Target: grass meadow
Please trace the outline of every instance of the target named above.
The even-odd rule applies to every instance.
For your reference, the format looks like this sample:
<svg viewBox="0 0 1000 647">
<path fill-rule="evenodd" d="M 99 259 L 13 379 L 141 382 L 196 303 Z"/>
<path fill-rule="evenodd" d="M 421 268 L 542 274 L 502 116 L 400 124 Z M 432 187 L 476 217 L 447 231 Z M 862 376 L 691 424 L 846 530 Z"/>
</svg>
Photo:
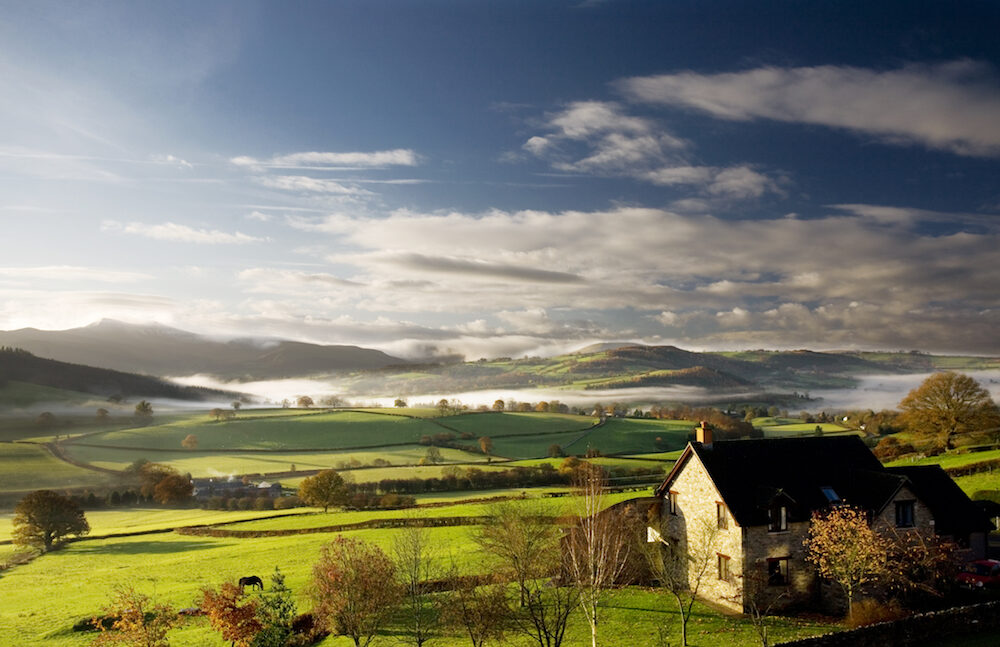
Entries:
<svg viewBox="0 0 1000 647">
<path fill-rule="evenodd" d="M 488 471 L 548 463 L 558 467 L 563 459 L 544 459 L 553 443 L 571 456 L 595 449 L 606 455 L 592 460 L 609 468 L 652 467 L 666 471 L 676 459 L 695 425 L 693 421 L 612 418 L 599 427 L 592 417 L 543 413 L 480 413 L 438 418 L 434 409 L 399 408 L 331 411 L 291 409 L 240 410 L 233 419 L 216 422 L 205 412 L 156 415 L 152 426 L 125 429 L 126 415 L 118 411 L 103 430 L 85 419 L 65 423 L 75 438 L 61 445 L 75 461 L 119 471 L 138 459 L 167 463 L 184 473 L 201 476 L 314 470 L 384 459 L 392 466 L 342 470 L 346 478 L 362 483 L 384 479 L 440 476 L 449 463 L 467 463 Z M 379 519 L 486 516 L 497 503 L 467 499 L 514 496 L 510 503 L 553 518 L 575 513 L 574 499 L 561 487 L 425 494 L 417 497 L 420 507 L 406 510 L 320 512 L 306 508 L 283 511 L 210 511 L 153 507 L 87 511 L 92 535 L 27 563 L 0 572 L 0 645 L 40 645 L 44 647 L 84 647 L 95 636 L 71 631 L 74 622 L 101 612 L 116 585 L 126 584 L 178 608 L 196 606 L 202 587 L 219 585 L 223 580 L 256 574 L 266 579 L 279 566 L 296 595 L 300 610 L 309 610 L 308 581 L 321 546 L 339 534 L 370 541 L 387 550 L 404 529 L 390 528 L 258 537 L 200 537 L 170 531 L 177 527 L 201 525 L 251 531 L 304 530 Z M 663 647 L 657 631 L 664 628 L 669 644 L 679 645 L 679 626 L 673 599 L 661 591 L 627 588 L 609 594 L 601 617 L 600 644 Z M 47 488 L 114 486 L 116 477 L 62 462 L 37 445 L 0 442 L 0 494 Z M 757 644 L 749 621 L 697 605 L 690 627 L 690 644 L 699 647 Z M 493 569 L 487 557 L 479 554 L 472 539 L 476 526 L 428 527 L 435 556 L 441 566 L 454 562 L 461 573 L 484 573 Z M 417 440 L 447 431 L 492 437 L 494 461 L 488 465 L 482 453 L 439 447 L 445 465 L 415 465 L 428 449 Z M 169 635 L 174 647 L 222 647 L 228 644 L 201 618 L 189 618 Z M 775 641 L 824 632 L 836 628 L 819 622 L 776 618 L 770 632 Z M 566 647 L 590 645 L 589 630 L 581 614 L 574 614 Z M 20 427 L 5 420 L 0 429 L 5 440 L 37 436 L 41 433 L 26 420 Z M 430 644 L 445 647 L 467 645 L 468 639 L 450 630 Z M 797 420 L 772 421 L 776 433 L 798 434 Z M 11 538 L 11 514 L 0 514 L 0 542 Z M 609 495 L 607 504 L 648 494 L 639 491 Z M 400 644 L 392 628 L 373 645 Z M 180 442 L 190 433 L 198 438 L 197 449 L 183 450 Z M 349 647 L 349 639 L 330 637 L 322 646 Z M 15 547 L 0 544 L 0 563 L 14 555 Z M 285 487 L 296 487 L 304 476 L 279 479 Z M 528 647 L 528 641 L 512 636 L 508 645 Z"/>
<path fill-rule="evenodd" d="M 281 451 L 254 453 L 235 451 L 229 452 L 202 452 L 195 450 L 149 451 L 141 448 L 125 449 L 71 445 L 65 451 L 76 460 L 115 470 L 123 470 L 138 458 L 168 464 L 195 477 L 225 477 L 230 475 L 279 473 L 297 470 L 347 469 L 353 460 L 362 465 L 370 465 L 377 459 L 383 459 L 395 466 L 415 466 L 426 455 L 427 447 L 419 445 L 395 446 L 381 449 L 350 451 Z M 444 463 L 486 463 L 487 456 L 445 447 L 439 450 Z M 359 469 L 350 471 L 360 480 L 370 480 L 362 477 L 369 470 Z M 400 473 L 411 471 L 404 468 Z M 399 476 L 390 478 L 406 478 Z"/>
</svg>

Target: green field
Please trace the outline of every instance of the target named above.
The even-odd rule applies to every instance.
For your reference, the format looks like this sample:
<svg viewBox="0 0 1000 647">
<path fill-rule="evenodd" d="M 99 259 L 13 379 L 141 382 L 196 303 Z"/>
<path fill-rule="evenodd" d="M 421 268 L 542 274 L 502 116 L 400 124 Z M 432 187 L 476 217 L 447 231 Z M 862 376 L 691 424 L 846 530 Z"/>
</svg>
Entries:
<svg viewBox="0 0 1000 647">
<path fill-rule="evenodd" d="M 474 463 L 478 469 L 499 470 L 518 465 L 559 464 L 563 459 L 541 459 L 556 442 L 570 454 L 583 454 L 589 446 L 606 454 L 642 453 L 646 460 L 602 456 L 593 462 L 611 468 L 649 467 L 666 470 L 675 458 L 695 423 L 638 419 L 611 419 L 596 429 L 591 417 L 534 413 L 469 414 L 430 420 L 433 409 L 413 410 L 358 411 L 312 412 L 288 409 L 241 410 L 232 421 L 214 422 L 203 412 L 156 416 L 156 424 L 146 427 L 97 429 L 81 423 L 72 435 L 87 433 L 63 445 L 75 460 L 118 470 L 141 458 L 169 464 L 195 476 L 279 472 L 339 468 L 353 459 L 365 465 L 381 457 L 394 466 L 342 470 L 345 478 L 359 482 L 385 479 L 441 476 L 446 465 L 415 466 L 428 449 L 415 441 L 448 430 L 493 438 L 494 455 L 531 460 L 485 464 L 485 455 L 439 447 L 445 461 Z M 87 511 L 92 536 L 0 573 L 0 645 L 40 645 L 48 647 L 84 647 L 94 636 L 70 631 L 74 622 L 101 612 L 115 585 L 127 583 L 179 608 L 195 606 L 202 587 L 252 573 L 266 578 L 279 565 L 303 610 L 310 608 L 307 583 L 320 548 L 337 534 L 318 532 L 283 537 L 219 538 L 184 535 L 174 532 L 112 537 L 106 535 L 167 530 L 190 525 L 210 525 L 242 530 L 300 530 L 379 519 L 487 516 L 495 502 L 471 502 L 466 499 L 524 495 L 510 502 L 552 517 L 575 513 L 574 497 L 544 495 L 565 492 L 565 487 L 438 493 L 417 496 L 419 503 L 457 502 L 402 510 L 317 512 L 308 508 L 274 512 L 148 508 Z M 671 627 L 673 645 L 678 641 L 676 616 L 671 598 L 660 592 L 629 588 L 611 593 L 600 626 L 602 644 L 660 647 L 655 638 L 658 626 Z M 109 482 L 106 476 L 57 460 L 37 445 L 0 444 L 0 491 L 74 485 L 96 487 Z M 690 626 L 692 646 L 753 645 L 756 640 L 748 621 L 699 606 Z M 438 564 L 453 563 L 463 573 L 487 572 L 491 567 L 470 541 L 476 526 L 428 528 Z M 199 617 L 170 632 L 174 647 L 222 647 L 228 644 Z M 771 633 L 777 640 L 830 630 L 825 625 L 780 618 Z M 387 528 L 342 533 L 387 548 L 404 530 Z M 566 647 L 589 645 L 589 631 L 581 615 L 574 614 Z M 434 643 L 446 647 L 469 644 L 457 631 L 449 630 Z M 647 495 L 646 491 L 609 494 L 606 504 Z M 11 514 L 0 515 L 0 541 L 10 538 Z M 179 442 L 190 433 L 198 437 L 198 449 L 184 450 Z M 322 645 L 348 647 L 349 640 L 329 637 Z M 0 563 L 12 556 L 14 547 L 0 544 Z M 375 644 L 398 644 L 398 636 L 381 637 Z M 281 478 L 282 485 L 294 488 L 302 478 Z M 529 647 L 523 639 L 514 636 L 509 642 L 516 647 Z M 657 451 L 656 437 L 672 451 Z M 11 427 L 11 433 L 30 433 L 32 429 Z M 382 447 L 354 450 L 346 448 L 373 445 Z"/>
<path fill-rule="evenodd" d="M 620 418 L 608 418 L 605 424 L 563 448 L 566 454 L 582 455 L 588 448 L 597 449 L 603 454 L 627 454 L 657 451 L 656 437 L 662 438 L 663 449 L 682 449 L 687 443 L 688 434 L 694 429 L 695 423 L 691 421 Z"/>
<path fill-rule="evenodd" d="M 311 606 L 306 593 L 311 566 L 318 556 L 320 547 L 335 535 L 328 533 L 246 539 L 198 537 L 168 534 L 81 541 L 5 572 L 0 582 L 0 645 L 30 644 L 57 647 L 81 647 L 90 643 L 93 636 L 70 631 L 74 621 L 97 614 L 117 584 L 129 583 L 145 593 L 179 608 L 195 605 L 202 586 L 217 586 L 221 581 L 253 573 L 266 577 L 280 566 L 303 611 Z M 630 588 L 610 593 L 604 607 L 600 635 L 604 644 L 656 647 L 656 626 L 666 626 L 676 640 L 677 622 L 672 600 L 666 593 Z M 692 646 L 753 645 L 756 638 L 748 621 L 737 616 L 726 616 L 699 605 L 689 627 Z M 474 550 L 470 550 L 473 527 L 428 528 L 436 559 L 441 567 L 453 562 L 462 573 L 482 572 L 489 564 Z M 177 647 L 221 647 L 226 644 L 200 617 L 171 632 L 171 644 Z M 829 626 L 801 620 L 775 618 L 772 633 L 777 640 L 829 631 Z M 343 535 L 370 541 L 388 550 L 398 529 L 351 531 Z M 575 647 L 589 644 L 589 633 L 580 614 L 574 612 L 567 645 Z M 435 642 L 448 647 L 467 645 L 467 638 L 451 631 Z M 350 644 L 345 638 L 328 638 L 322 645 L 341 646 Z M 511 644 L 526 647 L 527 643 L 515 637 Z M 389 644 L 393 640 L 387 636 L 375 644 Z"/>
<path fill-rule="evenodd" d="M 548 434 L 557 432 L 576 431 L 584 430 L 596 424 L 597 420 L 589 416 L 549 413 L 537 413 L 492 412 L 488 413 L 473 413 L 440 418 L 439 422 L 460 432 L 468 432 L 478 436 L 503 436 L 513 434 Z"/>
<path fill-rule="evenodd" d="M 264 516 L 310 514 L 315 512 L 310 508 L 297 508 L 278 512 L 272 511 L 222 511 L 197 509 L 145 508 L 140 507 L 86 511 L 86 517 L 91 529 L 89 536 L 94 537 L 113 534 L 145 532 L 196 525 L 209 525 L 224 524 L 247 519 L 258 519 Z M 0 515 L 0 541 L 9 540 L 11 536 L 13 514 L 8 513 Z"/>
<path fill-rule="evenodd" d="M 66 487 L 93 487 L 108 484 L 114 480 L 111 476 L 75 466 L 52 456 L 43 446 L 20 443 L 0 443 L 0 491 L 4 492 Z"/>
<path fill-rule="evenodd" d="M 614 471 L 638 468 L 663 470 L 671 467 L 673 463 L 660 460 L 646 460 L 629 457 L 597 457 L 584 459 L 588 462 Z M 548 464 L 558 469 L 565 459 L 561 458 L 542 458 L 513 461 L 507 464 L 510 466 L 537 467 L 544 464 Z"/>
<path fill-rule="evenodd" d="M 65 449 L 75 460 L 111 469 L 122 470 L 138 458 L 171 465 L 183 473 L 189 473 L 196 477 L 215 477 L 244 474 L 282 473 L 294 470 L 347 469 L 353 459 L 366 466 L 380 458 L 399 466 L 415 466 L 428 450 L 426 446 L 412 445 L 365 451 L 280 452 L 242 453 L 238 451 L 222 453 L 204 453 L 196 450 L 158 451 L 154 452 L 141 449 L 124 449 L 70 445 Z M 445 463 L 486 462 L 485 455 L 448 448 L 438 448 Z"/>
<path fill-rule="evenodd" d="M 832 434 L 845 433 L 858 433 L 857 431 L 849 429 L 835 423 L 809 423 L 795 422 L 797 423 L 772 425 L 760 427 L 767 438 L 784 437 L 809 436 L 813 434 L 818 425 L 825 434 L 834 433 Z"/>
<path fill-rule="evenodd" d="M 181 420 L 152 426 L 100 433 L 86 438 L 86 443 L 109 446 L 163 449 L 180 449 L 182 440 L 191 433 L 197 437 L 199 449 L 259 449 L 282 450 L 311 449 L 339 449 L 411 443 L 415 443 L 424 435 L 431 435 L 444 431 L 441 427 L 425 420 L 400 416 L 348 411 L 339 411 L 328 413 L 306 413 L 296 410 L 286 410 L 286 415 L 269 414 L 261 416 L 241 414 L 231 420 L 215 421 L 206 414 L 193 414 Z"/>
<path fill-rule="evenodd" d="M 1000 449 L 978 452 L 950 453 L 918 458 L 903 458 L 886 464 L 890 466 L 925 465 L 939 465 L 943 468 L 958 467 L 996 459 L 1000 458 Z"/>
</svg>

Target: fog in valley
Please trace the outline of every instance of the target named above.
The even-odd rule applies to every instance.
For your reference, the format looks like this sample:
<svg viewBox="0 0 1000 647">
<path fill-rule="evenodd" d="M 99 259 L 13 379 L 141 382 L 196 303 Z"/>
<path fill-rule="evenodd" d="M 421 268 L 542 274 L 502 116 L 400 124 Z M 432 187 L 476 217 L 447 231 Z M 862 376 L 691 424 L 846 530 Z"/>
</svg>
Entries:
<svg viewBox="0 0 1000 647">
<path fill-rule="evenodd" d="M 305 378 L 252 382 L 223 382 L 208 376 L 198 375 L 172 379 L 182 384 L 244 392 L 260 399 L 258 406 L 268 403 L 279 403 L 286 398 L 293 402 L 298 396 L 308 395 L 318 402 L 323 397 L 340 396 L 353 405 L 392 406 L 396 397 L 402 397 L 410 406 L 431 405 L 442 399 L 457 400 L 471 408 L 492 404 L 496 399 L 532 402 L 557 400 L 571 406 L 582 406 L 597 403 L 625 402 L 639 406 L 669 403 L 699 404 L 707 401 L 718 402 L 723 399 L 736 401 L 753 398 L 754 392 L 732 392 L 724 395 L 697 387 L 646 387 L 604 390 L 538 389 L 491 390 L 431 393 L 398 396 L 379 394 L 343 396 L 335 382 Z M 928 377 L 930 373 L 903 375 L 880 375 L 858 376 L 858 387 L 815 391 L 808 393 L 812 400 L 804 401 L 801 410 L 810 410 L 893 409 L 906 394 Z M 1000 370 L 965 372 L 989 390 L 994 400 L 1000 400 Z"/>
</svg>

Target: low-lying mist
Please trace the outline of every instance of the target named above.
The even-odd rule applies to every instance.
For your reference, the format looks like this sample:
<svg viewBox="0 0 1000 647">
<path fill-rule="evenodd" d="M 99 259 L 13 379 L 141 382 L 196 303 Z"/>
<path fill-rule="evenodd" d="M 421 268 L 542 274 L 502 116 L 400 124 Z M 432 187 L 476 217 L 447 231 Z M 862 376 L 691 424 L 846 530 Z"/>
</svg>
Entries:
<svg viewBox="0 0 1000 647">
<path fill-rule="evenodd" d="M 471 407 L 488 406 L 498 399 L 531 402 L 558 400 L 570 406 L 582 406 L 602 402 L 606 404 L 613 402 L 633 403 L 641 405 L 674 402 L 695 404 L 707 401 L 717 401 L 722 397 L 736 401 L 752 397 L 754 392 L 728 392 L 723 394 L 696 387 L 639 387 L 635 388 L 600 390 L 537 389 L 498 389 L 474 391 L 428 393 L 402 396 L 411 406 L 436 403 L 439 399 L 457 400 Z M 346 395 L 339 391 L 336 382 L 304 378 L 251 382 L 221 381 L 205 374 L 171 379 L 182 384 L 245 392 L 260 398 L 262 402 L 278 403 L 286 398 L 294 402 L 298 396 L 307 395 L 316 400 L 328 396 L 341 396 L 355 405 L 392 406 L 397 395 L 376 394 Z M 858 377 L 858 386 L 854 388 L 819 390 L 809 393 L 814 400 L 802 403 L 807 410 L 894 409 L 903 397 L 931 374 L 924 373 L 907 375 L 871 375 Z M 1000 370 L 966 372 L 989 390 L 995 401 L 1000 399 Z"/>
</svg>

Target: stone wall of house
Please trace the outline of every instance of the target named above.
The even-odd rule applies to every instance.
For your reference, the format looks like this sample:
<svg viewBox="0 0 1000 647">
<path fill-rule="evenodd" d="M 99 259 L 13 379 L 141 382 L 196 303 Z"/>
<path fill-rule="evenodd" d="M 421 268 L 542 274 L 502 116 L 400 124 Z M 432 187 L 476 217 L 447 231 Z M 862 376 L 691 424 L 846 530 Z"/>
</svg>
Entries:
<svg viewBox="0 0 1000 647">
<path fill-rule="evenodd" d="M 933 516 L 928 507 L 908 488 L 904 486 L 884 508 L 881 512 L 873 521 L 872 527 L 877 530 L 885 532 L 892 537 L 892 530 L 896 529 L 896 502 L 914 501 L 914 529 L 928 533 L 933 532 L 934 528 Z M 897 529 L 902 532 L 907 529 Z"/>
<path fill-rule="evenodd" d="M 665 540 L 677 548 L 679 554 L 688 554 L 696 559 L 688 561 L 690 586 L 695 586 L 699 563 L 708 560 L 698 588 L 699 597 L 740 612 L 744 611 L 740 583 L 742 575 L 743 556 L 743 529 L 737 525 L 731 514 L 726 510 L 727 529 L 718 529 L 716 502 L 722 502 L 720 494 L 697 456 L 693 455 L 670 487 L 671 491 L 677 492 L 677 508 L 675 516 L 671 514 L 667 502 L 662 506 L 661 531 Z M 720 554 L 729 557 L 730 580 L 720 580 L 718 576 L 718 558 Z"/>
<path fill-rule="evenodd" d="M 817 578 L 815 566 L 806 560 L 807 552 L 805 543 L 808 538 L 809 522 L 788 522 L 788 529 L 784 531 L 770 532 L 767 526 L 754 526 L 745 529 L 745 559 L 743 584 L 748 600 L 752 595 L 759 606 L 779 610 L 813 603 L 816 595 Z M 788 583 L 784 586 L 770 585 L 768 581 L 768 560 L 787 558 Z"/>
</svg>

